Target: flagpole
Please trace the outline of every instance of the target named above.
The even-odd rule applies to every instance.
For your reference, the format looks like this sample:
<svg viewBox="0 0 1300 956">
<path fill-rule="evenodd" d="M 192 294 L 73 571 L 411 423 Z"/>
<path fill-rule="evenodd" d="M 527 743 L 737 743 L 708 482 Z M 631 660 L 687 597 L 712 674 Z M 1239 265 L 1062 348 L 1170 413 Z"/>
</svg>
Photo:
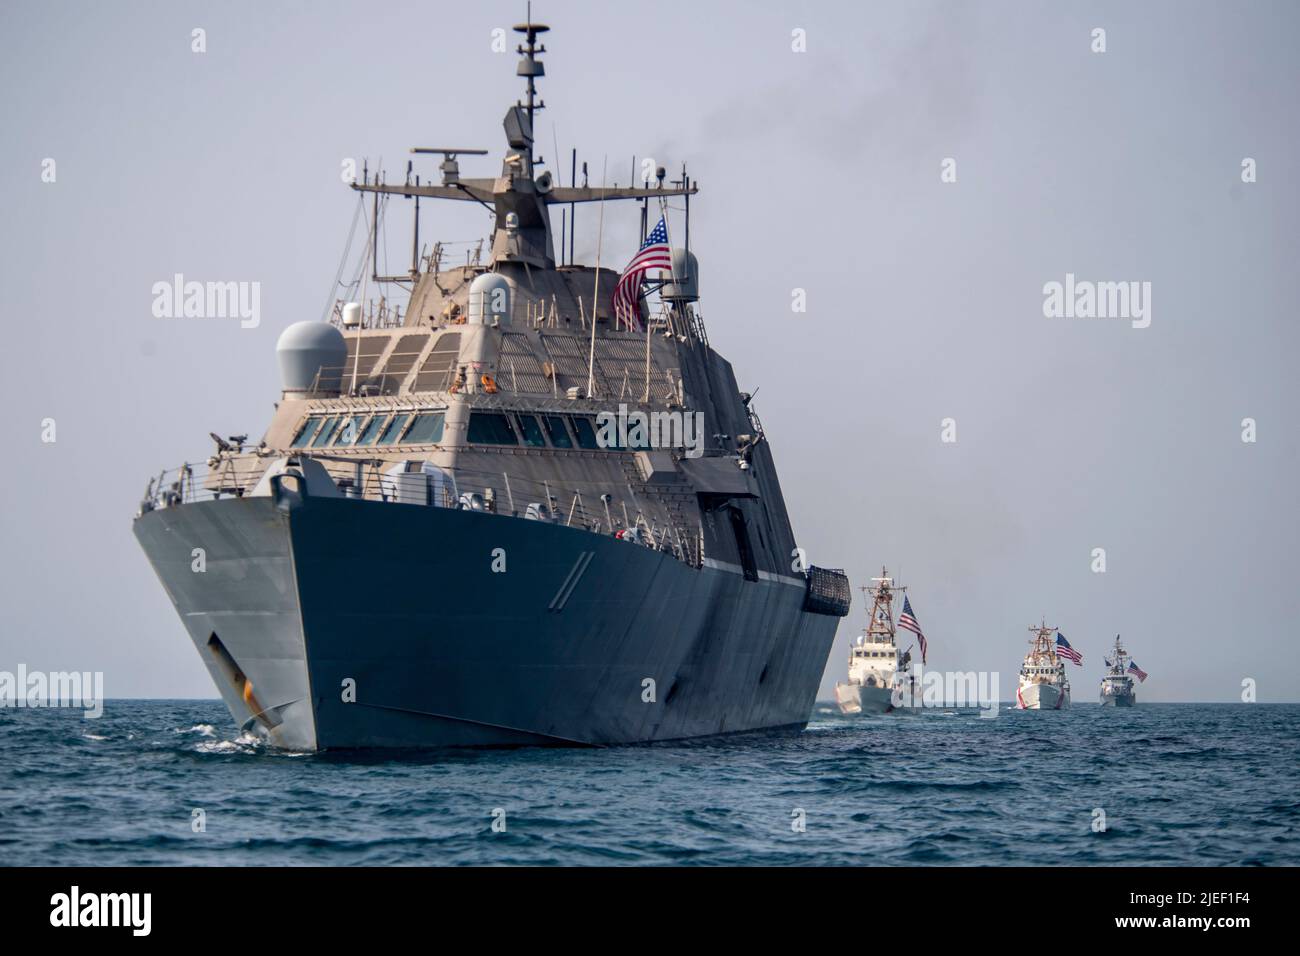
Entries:
<svg viewBox="0 0 1300 956">
<path fill-rule="evenodd" d="M 649 404 L 650 400 L 650 376 L 651 354 L 651 323 L 647 318 L 646 327 L 645 375 L 645 392 L 643 398 L 643 404 Z M 670 247 L 670 257 L 671 255 L 671 245 Z"/>
<path fill-rule="evenodd" d="M 669 268 L 671 281 L 675 284 L 676 280 L 673 264 L 673 249 L 670 228 L 667 217 L 666 198 L 659 197 L 661 216 L 665 225 L 665 232 L 668 248 Z M 647 319 L 646 329 L 645 378 L 645 391 L 642 403 L 649 404 L 650 400 L 651 337 L 651 323 Z M 662 306 L 662 286 L 661 288 L 661 308 Z"/>
<path fill-rule="evenodd" d="M 607 154 L 602 165 L 602 189 L 600 203 L 597 256 L 595 274 L 595 287 L 593 295 L 593 304 L 591 320 L 591 335 L 589 357 L 589 373 L 586 397 L 589 399 L 593 397 L 594 385 L 594 354 L 596 334 L 596 323 L 599 295 L 599 279 L 601 268 L 601 255 L 603 240 L 603 216 L 605 200 Z"/>
</svg>

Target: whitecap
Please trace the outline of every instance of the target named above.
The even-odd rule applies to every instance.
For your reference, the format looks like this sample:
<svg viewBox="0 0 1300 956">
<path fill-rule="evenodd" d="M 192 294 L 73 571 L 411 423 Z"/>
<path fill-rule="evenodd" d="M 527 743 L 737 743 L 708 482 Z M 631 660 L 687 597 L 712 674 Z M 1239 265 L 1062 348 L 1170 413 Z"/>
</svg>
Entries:
<svg viewBox="0 0 1300 956">
<path fill-rule="evenodd" d="M 256 752 L 257 747 L 239 740 L 205 740 L 194 745 L 194 752 L 210 754 L 251 753 Z"/>
<path fill-rule="evenodd" d="M 216 728 L 210 724 L 197 724 L 185 729 L 176 728 L 173 732 L 178 734 L 193 733 L 198 734 L 204 737 L 213 738 L 217 736 Z"/>
</svg>

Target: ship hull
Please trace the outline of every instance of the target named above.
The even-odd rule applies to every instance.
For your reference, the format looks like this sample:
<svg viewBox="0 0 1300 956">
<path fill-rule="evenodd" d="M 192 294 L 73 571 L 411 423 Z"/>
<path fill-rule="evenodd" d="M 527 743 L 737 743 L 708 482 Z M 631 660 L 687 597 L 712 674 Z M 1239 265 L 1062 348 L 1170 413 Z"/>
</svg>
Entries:
<svg viewBox="0 0 1300 956">
<path fill-rule="evenodd" d="M 891 691 L 883 687 L 841 683 L 835 686 L 836 700 L 842 714 L 848 715 L 869 714 L 882 714 L 891 712 L 894 708 Z"/>
<path fill-rule="evenodd" d="M 1132 680 L 1125 675 L 1111 675 L 1101 681 L 1100 696 L 1100 701 L 1103 706 L 1122 707 L 1132 707 L 1135 702 L 1135 691 Z"/>
<path fill-rule="evenodd" d="M 1039 683 L 1022 685 L 1018 688 L 1017 702 L 1020 709 L 1031 710 L 1054 710 L 1065 709 L 1070 706 L 1070 695 L 1068 689 L 1064 689 L 1052 684 Z"/>
<path fill-rule="evenodd" d="M 291 750 L 402 747 L 623 744 L 763 730 L 801 730 L 809 717 L 839 618 L 804 611 L 803 580 L 767 575 L 754 582 L 724 567 L 692 568 L 667 555 L 592 532 L 495 514 L 341 498 L 304 498 L 288 506 L 267 496 L 198 502 L 149 512 L 135 520 L 135 532 L 237 724 Z M 195 570 L 195 549 L 203 549 L 204 570 Z"/>
</svg>

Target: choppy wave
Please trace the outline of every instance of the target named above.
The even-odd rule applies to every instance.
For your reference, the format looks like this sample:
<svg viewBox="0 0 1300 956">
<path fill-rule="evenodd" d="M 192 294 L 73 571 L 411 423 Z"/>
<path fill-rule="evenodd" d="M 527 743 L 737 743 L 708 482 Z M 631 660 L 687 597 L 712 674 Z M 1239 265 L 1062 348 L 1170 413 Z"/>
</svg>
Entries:
<svg viewBox="0 0 1300 956">
<path fill-rule="evenodd" d="M 743 737 L 679 744 L 594 750 L 434 751 L 410 754 L 288 754 L 235 730 L 219 701 L 109 701 L 98 721 L 60 710 L 0 710 L 0 746 L 7 778 L 0 790 L 0 841 L 13 864 L 779 864 L 1300 864 L 1300 746 L 1294 733 L 1300 707 L 1289 705 L 1144 705 L 1129 711 L 1081 705 L 1069 711 L 983 718 L 971 711 L 846 718 L 819 704 L 804 735 Z"/>
</svg>

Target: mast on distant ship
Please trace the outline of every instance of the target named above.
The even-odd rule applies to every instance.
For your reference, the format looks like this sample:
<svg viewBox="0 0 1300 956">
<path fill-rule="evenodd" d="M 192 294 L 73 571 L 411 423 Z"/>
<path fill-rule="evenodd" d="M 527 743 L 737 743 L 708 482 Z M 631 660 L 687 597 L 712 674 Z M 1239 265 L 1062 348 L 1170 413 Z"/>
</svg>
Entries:
<svg viewBox="0 0 1300 956">
<path fill-rule="evenodd" d="M 1104 659 L 1109 668 L 1109 676 L 1126 676 L 1130 658 L 1127 652 L 1122 646 L 1119 635 L 1117 633 L 1112 651 L 1112 656 Z"/>
<path fill-rule="evenodd" d="M 1047 626 L 1044 619 L 1040 620 L 1040 626 L 1031 626 L 1027 629 L 1036 636 L 1030 640 L 1031 648 L 1029 656 L 1037 660 L 1045 658 L 1047 663 L 1055 665 L 1058 661 L 1055 642 L 1053 638 L 1056 628 Z"/>
<path fill-rule="evenodd" d="M 864 594 L 870 594 L 873 600 L 870 621 L 858 642 L 896 644 L 896 631 L 892 611 L 893 592 L 905 592 L 908 588 L 894 585 L 894 579 L 889 576 L 886 568 L 882 566 L 881 576 L 872 578 L 874 588 L 860 587 Z"/>
</svg>

